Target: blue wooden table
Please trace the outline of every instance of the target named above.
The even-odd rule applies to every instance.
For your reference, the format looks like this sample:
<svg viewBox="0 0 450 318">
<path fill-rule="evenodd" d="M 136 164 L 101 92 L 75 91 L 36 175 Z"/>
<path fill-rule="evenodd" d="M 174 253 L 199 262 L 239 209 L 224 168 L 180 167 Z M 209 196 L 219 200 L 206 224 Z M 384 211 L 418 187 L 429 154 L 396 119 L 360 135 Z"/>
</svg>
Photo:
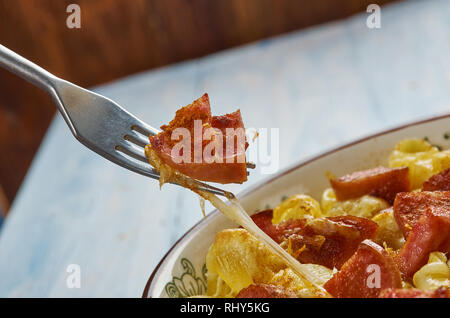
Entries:
<svg viewBox="0 0 450 318">
<path fill-rule="evenodd" d="M 395 4 L 381 9 L 382 29 L 369 29 L 366 25 L 367 14 L 271 39 L 196 60 L 137 75 L 94 89 L 114 100 L 149 123 L 158 126 L 169 121 L 178 107 L 185 105 L 206 92 L 210 95 L 213 112 L 219 114 L 241 109 L 246 127 L 280 128 L 280 168 L 327 148 L 400 123 L 450 110 L 450 0 L 424 0 Z M 140 296 L 149 275 L 162 256 L 181 235 L 202 217 L 197 198 L 188 191 L 167 184 L 160 192 L 157 182 L 129 172 L 92 153 L 75 141 L 59 115 L 54 120 L 35 159 L 0 233 L 0 297 L 52 297 L 107 296 L 130 297 Z M 80 270 L 80 288 L 69 288 L 67 284 L 69 264 L 76 264 Z M 257 170 L 252 173 L 248 183 L 242 186 L 227 186 L 230 190 L 238 192 L 264 177 Z"/>
</svg>

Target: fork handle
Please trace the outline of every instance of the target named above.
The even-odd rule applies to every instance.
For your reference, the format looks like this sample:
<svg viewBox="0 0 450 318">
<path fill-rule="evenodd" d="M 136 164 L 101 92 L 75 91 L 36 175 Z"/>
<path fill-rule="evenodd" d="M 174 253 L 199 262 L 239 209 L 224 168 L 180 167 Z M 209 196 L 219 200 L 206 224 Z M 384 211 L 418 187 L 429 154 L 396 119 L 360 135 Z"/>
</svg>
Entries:
<svg viewBox="0 0 450 318">
<path fill-rule="evenodd" d="M 0 45 L 0 66 L 19 76 L 46 91 L 51 94 L 54 94 L 54 87 L 55 83 L 58 79 L 57 77 L 42 68 L 9 49 L 2 45 Z"/>
</svg>

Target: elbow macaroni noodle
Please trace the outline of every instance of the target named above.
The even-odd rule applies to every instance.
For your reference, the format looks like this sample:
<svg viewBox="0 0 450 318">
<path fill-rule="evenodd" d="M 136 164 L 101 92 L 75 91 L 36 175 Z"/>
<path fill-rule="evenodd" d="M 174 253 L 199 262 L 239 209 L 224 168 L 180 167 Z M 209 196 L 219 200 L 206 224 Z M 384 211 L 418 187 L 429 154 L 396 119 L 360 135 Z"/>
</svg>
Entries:
<svg viewBox="0 0 450 318">
<path fill-rule="evenodd" d="M 320 217 L 322 216 L 321 208 L 318 202 L 310 196 L 302 194 L 298 194 L 290 197 L 285 200 L 276 207 L 273 211 L 273 216 L 272 223 L 275 224 L 291 219 L 295 219 L 308 218 L 310 219 Z"/>
<path fill-rule="evenodd" d="M 359 198 L 342 201 L 337 201 L 334 192 L 330 187 L 323 192 L 321 202 L 323 211 L 325 216 L 330 216 L 351 215 L 360 217 L 371 218 L 378 212 L 389 207 L 389 204 L 385 200 L 368 195 L 365 195 Z"/>
<path fill-rule="evenodd" d="M 399 142 L 394 150 L 389 157 L 389 167 L 402 167 L 407 166 L 409 169 L 409 173 L 411 190 L 413 190 L 421 188 L 423 183 L 432 176 L 450 167 L 450 150 L 439 151 L 437 147 L 433 146 L 424 140 L 422 139 L 406 139 Z"/>
<path fill-rule="evenodd" d="M 420 289 L 425 290 L 433 290 L 438 288 L 442 286 L 450 287 L 450 265 L 444 253 L 440 252 L 434 252 L 430 254 L 428 263 L 415 273 L 413 280 L 415 286 Z"/>
</svg>

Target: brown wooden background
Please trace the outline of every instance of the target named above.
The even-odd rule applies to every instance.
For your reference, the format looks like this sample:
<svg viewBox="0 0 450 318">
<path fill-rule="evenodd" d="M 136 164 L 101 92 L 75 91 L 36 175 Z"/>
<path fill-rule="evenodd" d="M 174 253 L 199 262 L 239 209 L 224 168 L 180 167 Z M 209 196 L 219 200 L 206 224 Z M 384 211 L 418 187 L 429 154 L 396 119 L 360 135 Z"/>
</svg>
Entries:
<svg viewBox="0 0 450 318">
<path fill-rule="evenodd" d="M 267 37 L 348 16 L 365 10 L 369 3 L 384 4 L 393 0 L 173 0 L 0 0 L 0 43 L 28 58 L 57 75 L 86 87 L 106 82 L 139 71 L 193 58 Z M 55 107 L 47 95 L 24 81 L 0 69 L 0 210 L 5 209 L 13 199 L 19 187 L 55 111 Z M 75 2 L 81 6 L 81 29 L 67 29 L 66 24 L 66 6 Z"/>
</svg>

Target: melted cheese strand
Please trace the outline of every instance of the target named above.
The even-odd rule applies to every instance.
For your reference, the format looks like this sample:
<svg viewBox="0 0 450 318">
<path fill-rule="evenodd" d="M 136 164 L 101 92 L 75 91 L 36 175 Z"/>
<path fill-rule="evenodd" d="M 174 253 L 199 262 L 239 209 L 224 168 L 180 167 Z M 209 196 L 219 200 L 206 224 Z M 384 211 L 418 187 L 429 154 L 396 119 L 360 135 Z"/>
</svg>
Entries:
<svg viewBox="0 0 450 318">
<path fill-rule="evenodd" d="M 230 205 L 228 205 L 217 197 L 217 196 L 208 192 L 200 191 L 194 191 L 196 192 L 207 200 L 211 202 L 211 204 L 219 210 L 226 216 L 244 228 L 266 245 L 277 255 L 299 276 L 309 283 L 314 288 L 318 291 L 317 297 L 330 297 L 329 293 L 322 287 L 312 282 L 319 279 L 302 264 L 295 259 L 278 244 L 257 226 L 243 208 L 238 201 L 233 195 L 228 198 L 230 201 Z"/>
<path fill-rule="evenodd" d="M 205 199 L 201 196 L 199 196 L 200 206 L 203 216 L 204 220 L 206 218 L 205 205 Z"/>
</svg>

